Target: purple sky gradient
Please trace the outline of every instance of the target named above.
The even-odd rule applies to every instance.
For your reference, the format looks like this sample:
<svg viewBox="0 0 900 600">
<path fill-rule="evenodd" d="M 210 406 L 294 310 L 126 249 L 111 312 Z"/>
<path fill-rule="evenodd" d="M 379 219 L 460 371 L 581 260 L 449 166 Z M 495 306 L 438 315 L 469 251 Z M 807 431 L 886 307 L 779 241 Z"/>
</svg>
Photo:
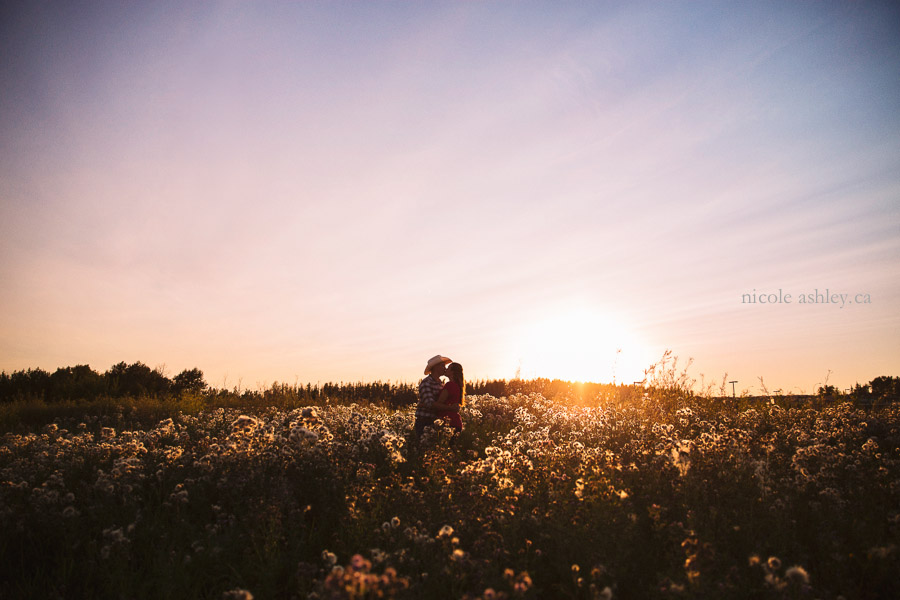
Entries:
<svg viewBox="0 0 900 600">
<path fill-rule="evenodd" d="M 166 366 L 169 375 L 197 365 L 214 385 L 266 386 L 274 381 L 416 380 L 429 357 L 440 352 L 463 362 L 470 378 L 560 374 L 628 382 L 667 348 L 693 363 L 695 377 L 739 379 L 738 387 L 757 392 L 761 375 L 770 389 L 813 391 L 831 369 L 830 382 L 843 388 L 883 374 L 900 375 L 900 10 L 887 3 L 281 3 L 21 3 L 3 8 L 0 30 L 0 370 L 88 364 L 100 371 L 121 360 Z M 870 296 L 871 304 L 799 305 L 797 295 L 826 290 Z M 747 305 L 741 295 L 752 291 L 792 293 L 792 304 Z M 581 314 L 581 327 L 559 314 Z"/>
</svg>

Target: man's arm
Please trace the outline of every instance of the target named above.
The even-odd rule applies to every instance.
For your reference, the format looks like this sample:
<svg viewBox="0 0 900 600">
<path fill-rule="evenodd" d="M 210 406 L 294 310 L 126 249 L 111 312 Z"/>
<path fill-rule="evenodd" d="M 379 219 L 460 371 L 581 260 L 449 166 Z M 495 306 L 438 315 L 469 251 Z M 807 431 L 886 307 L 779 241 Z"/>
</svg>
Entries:
<svg viewBox="0 0 900 600">
<path fill-rule="evenodd" d="M 434 387 L 429 378 L 427 379 L 423 379 L 419 386 L 419 407 L 428 410 L 432 410 L 436 399 L 434 392 Z"/>
</svg>

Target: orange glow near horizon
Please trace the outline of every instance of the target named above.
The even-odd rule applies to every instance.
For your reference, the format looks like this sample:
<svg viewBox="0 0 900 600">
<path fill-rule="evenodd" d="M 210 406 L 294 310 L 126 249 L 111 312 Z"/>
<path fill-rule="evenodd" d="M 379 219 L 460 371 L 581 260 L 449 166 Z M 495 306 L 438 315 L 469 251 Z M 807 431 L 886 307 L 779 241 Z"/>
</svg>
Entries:
<svg viewBox="0 0 900 600">
<path fill-rule="evenodd" d="M 626 383 L 643 380 L 645 370 L 651 362 L 649 348 L 631 328 L 620 318 L 584 307 L 560 309 L 523 327 L 516 346 L 519 374 L 522 378 L 529 379 L 541 377 L 575 382 Z"/>
</svg>

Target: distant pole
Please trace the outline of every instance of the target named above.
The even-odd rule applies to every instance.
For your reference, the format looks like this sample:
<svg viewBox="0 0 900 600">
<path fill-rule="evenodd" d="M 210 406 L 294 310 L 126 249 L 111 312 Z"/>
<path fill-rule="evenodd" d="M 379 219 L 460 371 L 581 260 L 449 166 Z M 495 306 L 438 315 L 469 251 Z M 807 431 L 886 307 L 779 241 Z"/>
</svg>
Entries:
<svg viewBox="0 0 900 600">
<path fill-rule="evenodd" d="M 735 388 L 735 384 L 739 381 L 735 380 L 733 381 L 729 381 L 730 384 L 731 382 L 733 389 L 733 398 L 737 397 L 736 396 Z"/>
</svg>

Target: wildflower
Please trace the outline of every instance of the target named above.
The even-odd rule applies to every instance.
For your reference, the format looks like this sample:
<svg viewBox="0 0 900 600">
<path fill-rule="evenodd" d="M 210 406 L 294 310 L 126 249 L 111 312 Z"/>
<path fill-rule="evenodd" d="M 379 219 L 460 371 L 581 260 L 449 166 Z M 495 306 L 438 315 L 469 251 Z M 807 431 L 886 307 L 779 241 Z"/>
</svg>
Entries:
<svg viewBox="0 0 900 600">
<path fill-rule="evenodd" d="M 690 454 L 691 448 L 691 442 L 687 440 L 682 440 L 677 446 L 672 448 L 671 454 L 673 465 L 678 468 L 680 475 L 684 476 L 690 468 L 691 464 Z"/>
<path fill-rule="evenodd" d="M 521 595 L 526 593 L 532 585 L 532 581 L 527 571 L 524 571 L 517 576 L 516 581 L 513 587 L 514 593 Z"/>
<path fill-rule="evenodd" d="M 581 477 L 575 481 L 575 487 L 574 494 L 579 500 L 583 499 L 584 488 L 585 486 L 584 481 Z"/>
<path fill-rule="evenodd" d="M 323 550 L 322 555 L 321 555 L 324 562 L 330 566 L 336 565 L 337 559 L 335 554 L 327 550 Z"/>
<path fill-rule="evenodd" d="M 773 556 L 768 558 L 767 565 L 771 570 L 776 571 L 780 569 L 782 564 L 779 558 Z"/>
<path fill-rule="evenodd" d="M 608 586 L 606 586 L 596 594 L 595 597 L 598 600 L 612 600 L 613 594 L 611 588 Z"/>
<path fill-rule="evenodd" d="M 363 571 L 368 572 L 371 567 L 371 563 L 359 554 L 355 554 L 351 559 L 351 565 L 354 570 L 359 571 Z"/>
<path fill-rule="evenodd" d="M 791 566 L 785 573 L 785 579 L 790 582 L 796 585 L 807 585 L 809 582 L 809 578 L 808 574 L 804 568 L 800 566 Z"/>
<path fill-rule="evenodd" d="M 390 525 L 394 530 L 400 526 L 400 521 L 399 517 L 395 516 L 391 519 Z"/>
<path fill-rule="evenodd" d="M 260 421 L 256 418 L 245 415 L 241 415 L 231 424 L 232 433 L 237 434 L 249 435 L 257 428 L 261 425 Z"/>
<path fill-rule="evenodd" d="M 248 590 L 244 589 L 236 589 L 224 592 L 222 596 L 222 600 L 253 600 L 253 595 Z"/>
<path fill-rule="evenodd" d="M 451 537 L 455 530 L 449 525 L 444 525 L 438 533 L 437 538 L 447 538 Z"/>
<path fill-rule="evenodd" d="M 103 529 L 103 534 L 106 539 L 112 543 L 124 543 L 128 541 L 123 532 L 122 528 L 117 528 L 115 529 L 109 528 L 104 530 Z"/>
<path fill-rule="evenodd" d="M 869 549 L 868 554 L 869 558 L 873 558 L 884 559 L 888 557 L 896 550 L 896 546 L 891 545 L 884 547 L 874 547 Z"/>
</svg>

